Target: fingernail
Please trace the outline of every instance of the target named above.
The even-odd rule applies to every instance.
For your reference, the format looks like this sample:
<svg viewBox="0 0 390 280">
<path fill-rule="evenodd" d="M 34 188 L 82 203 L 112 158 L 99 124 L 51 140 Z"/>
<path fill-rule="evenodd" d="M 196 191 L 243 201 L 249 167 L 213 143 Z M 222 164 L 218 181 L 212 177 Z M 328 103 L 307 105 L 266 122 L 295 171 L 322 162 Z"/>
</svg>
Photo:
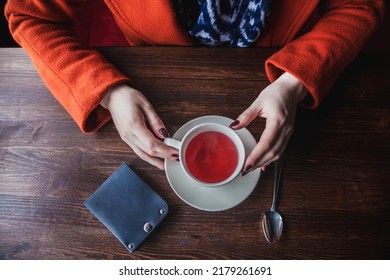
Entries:
<svg viewBox="0 0 390 280">
<path fill-rule="evenodd" d="M 172 154 L 172 157 L 174 157 L 178 158 L 179 156 L 179 154 Z"/>
<path fill-rule="evenodd" d="M 170 137 L 170 135 L 166 129 L 164 128 L 163 128 L 159 130 L 160 134 L 164 137 L 166 138 Z"/>
<path fill-rule="evenodd" d="M 250 165 L 248 166 L 247 167 L 243 172 L 242 175 L 243 176 L 247 175 L 250 171 L 250 169 L 254 166 Z"/>
<path fill-rule="evenodd" d="M 263 166 L 262 165 L 261 169 L 264 173 L 267 169 L 267 165 Z"/>
<path fill-rule="evenodd" d="M 180 163 L 180 160 L 178 159 L 175 160 Z"/>
<path fill-rule="evenodd" d="M 240 123 L 239 120 L 236 120 L 230 124 L 229 127 L 231 128 L 239 124 Z"/>
</svg>

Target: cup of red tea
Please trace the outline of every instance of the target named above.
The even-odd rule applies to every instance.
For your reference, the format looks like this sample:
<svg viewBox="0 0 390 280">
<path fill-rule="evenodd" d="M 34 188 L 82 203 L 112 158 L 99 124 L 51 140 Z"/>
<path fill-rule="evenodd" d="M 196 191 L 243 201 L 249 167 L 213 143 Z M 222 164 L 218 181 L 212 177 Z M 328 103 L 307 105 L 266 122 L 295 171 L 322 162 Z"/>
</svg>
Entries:
<svg viewBox="0 0 390 280">
<path fill-rule="evenodd" d="M 245 159 L 245 149 L 241 139 L 234 130 L 224 125 L 216 123 L 204 123 L 196 126 L 187 132 L 181 141 L 176 140 L 172 138 L 167 138 L 163 141 L 168 145 L 179 149 L 179 161 L 184 173 L 198 184 L 205 186 L 211 187 L 224 185 L 234 179 L 241 172 Z"/>
</svg>

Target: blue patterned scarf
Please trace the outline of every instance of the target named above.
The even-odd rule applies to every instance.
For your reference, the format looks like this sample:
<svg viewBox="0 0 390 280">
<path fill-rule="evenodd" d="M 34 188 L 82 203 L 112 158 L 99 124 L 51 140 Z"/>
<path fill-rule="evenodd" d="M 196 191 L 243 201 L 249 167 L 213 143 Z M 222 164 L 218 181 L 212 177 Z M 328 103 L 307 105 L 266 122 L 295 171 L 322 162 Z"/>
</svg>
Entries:
<svg viewBox="0 0 390 280">
<path fill-rule="evenodd" d="M 265 25 L 265 21 L 268 15 L 270 4 L 272 0 L 173 0 L 173 4 L 179 19 L 188 30 L 189 34 L 195 38 L 200 43 L 213 46 L 220 45 L 224 45 L 234 47 L 245 47 L 249 46 L 259 38 L 262 29 Z"/>
</svg>

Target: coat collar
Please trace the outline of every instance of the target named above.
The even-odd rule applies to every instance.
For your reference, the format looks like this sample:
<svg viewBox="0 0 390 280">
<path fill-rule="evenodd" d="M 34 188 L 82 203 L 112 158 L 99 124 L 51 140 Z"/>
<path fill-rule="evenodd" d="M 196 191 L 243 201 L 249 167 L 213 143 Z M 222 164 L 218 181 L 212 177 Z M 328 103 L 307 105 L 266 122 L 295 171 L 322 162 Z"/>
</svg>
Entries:
<svg viewBox="0 0 390 280">
<path fill-rule="evenodd" d="M 185 29 L 181 27 L 176 17 L 176 14 L 173 5 L 170 0 L 134 0 L 130 1 L 116 0 L 104 0 L 112 12 L 117 23 L 124 32 L 130 44 L 135 45 L 142 44 L 163 45 L 167 44 L 184 45 L 192 45 L 193 42 Z"/>
<path fill-rule="evenodd" d="M 305 24 L 313 14 L 319 4 L 319 0 L 296 0 L 292 1 L 288 0 L 280 0 L 276 1 L 273 1 L 271 5 L 269 18 L 267 20 L 263 35 L 262 33 L 259 39 L 256 43 L 257 46 L 264 47 L 281 47 L 294 40 Z"/>
<path fill-rule="evenodd" d="M 177 19 L 175 11 L 171 0 L 133 0 L 129 1 L 121 0 L 105 0 L 120 28 L 123 32 L 131 45 L 180 45 L 184 46 L 193 45 L 194 43 L 186 30 L 182 27 Z M 264 31 L 256 45 L 263 47 L 279 47 L 284 45 L 291 41 L 295 38 L 299 31 L 318 5 L 319 0 L 279 0 L 272 3 L 271 8 L 271 12 Z"/>
</svg>

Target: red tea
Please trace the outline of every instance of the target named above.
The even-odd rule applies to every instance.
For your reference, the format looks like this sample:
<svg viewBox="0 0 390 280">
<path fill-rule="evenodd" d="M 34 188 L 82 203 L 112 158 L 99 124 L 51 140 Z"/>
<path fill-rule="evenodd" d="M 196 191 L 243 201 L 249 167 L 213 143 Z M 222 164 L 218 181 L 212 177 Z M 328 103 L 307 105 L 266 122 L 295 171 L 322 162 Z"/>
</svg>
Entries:
<svg viewBox="0 0 390 280">
<path fill-rule="evenodd" d="M 215 183 L 223 181 L 231 176 L 237 167 L 238 161 L 238 153 L 235 145 L 233 141 L 229 139 L 229 137 L 219 132 L 211 131 L 198 134 L 191 140 L 186 149 L 185 156 L 185 160 L 188 171 L 197 179 L 206 183 Z"/>
</svg>

